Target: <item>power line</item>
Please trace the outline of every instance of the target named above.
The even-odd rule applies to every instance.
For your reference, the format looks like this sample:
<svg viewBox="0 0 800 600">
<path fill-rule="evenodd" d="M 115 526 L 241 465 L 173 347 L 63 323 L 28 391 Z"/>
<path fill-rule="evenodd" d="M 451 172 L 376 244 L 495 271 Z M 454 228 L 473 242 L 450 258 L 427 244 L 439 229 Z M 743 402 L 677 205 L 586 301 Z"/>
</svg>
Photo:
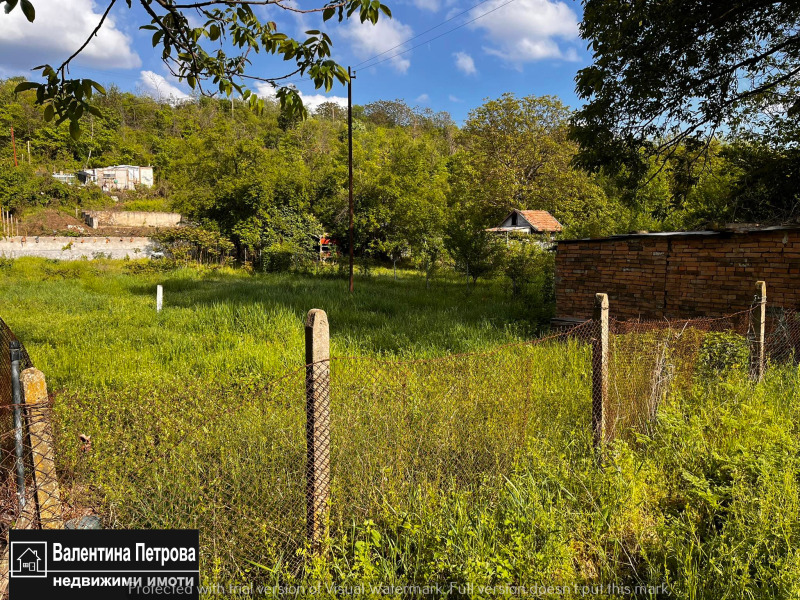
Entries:
<svg viewBox="0 0 800 600">
<path fill-rule="evenodd" d="M 372 67 L 399 56 L 414 49 L 429 43 L 478 20 L 514 2 L 516 0 L 507 0 L 506 2 L 484 13 L 444 32 L 430 39 L 399 52 L 379 61 L 367 65 L 365 68 Z M 470 8 L 455 15 L 433 27 L 394 46 L 358 64 L 355 69 L 397 48 L 434 30 L 468 12 L 490 0 L 482 0 Z M 305 81 L 304 79 L 290 79 L 283 84 L 298 83 Z"/>
<path fill-rule="evenodd" d="M 506 2 L 476 17 L 421 43 L 413 46 L 381 60 L 371 64 L 368 64 L 365 68 L 373 67 L 386 61 L 397 57 L 414 49 L 429 43 L 480 19 L 514 2 L 516 0 L 507 0 Z"/>
<path fill-rule="evenodd" d="M 481 1 L 469 8 L 447 19 L 423 32 L 408 39 L 372 57 L 365 60 L 354 67 L 357 68 L 364 64 L 369 62 L 418 38 L 434 30 L 459 17 L 469 12 L 490 0 L 481 0 Z"/>
</svg>

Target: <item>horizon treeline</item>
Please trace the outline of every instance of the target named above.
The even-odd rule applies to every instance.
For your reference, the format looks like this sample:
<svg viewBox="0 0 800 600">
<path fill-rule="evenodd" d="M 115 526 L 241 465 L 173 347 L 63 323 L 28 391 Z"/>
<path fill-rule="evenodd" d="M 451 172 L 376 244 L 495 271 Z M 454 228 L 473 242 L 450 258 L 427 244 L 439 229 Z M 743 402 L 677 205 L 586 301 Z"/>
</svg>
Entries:
<svg viewBox="0 0 800 600">
<path fill-rule="evenodd" d="M 503 94 L 472 109 L 461 127 L 446 113 L 410 106 L 401 100 L 382 100 L 354 107 L 355 254 L 390 260 L 411 256 L 421 265 L 445 255 L 463 263 L 480 261 L 480 246 L 486 242 L 485 228 L 495 226 L 512 209 L 548 209 L 566 228 L 560 237 L 599 236 L 641 230 L 657 231 L 708 228 L 731 222 L 785 222 L 795 219 L 798 175 L 794 147 L 775 148 L 753 139 L 718 139 L 703 149 L 681 144 L 665 161 L 653 160 L 646 184 L 627 189 L 624 177 L 588 173 L 572 166 L 577 146 L 569 137 L 571 110 L 557 98 Z M 0 80 L 0 205 L 18 214 L 42 206 L 61 208 L 109 204 L 99 190 L 57 183 L 51 173 L 116 164 L 153 165 L 157 183 L 152 189 L 116 195 L 141 207 L 180 211 L 204 229 L 215 232 L 254 255 L 276 246 L 287 252 L 308 247 L 323 232 L 335 237 L 346 250 L 347 210 L 347 111 L 334 103 L 321 104 L 304 120 L 287 118 L 274 103 L 259 115 L 230 99 L 202 98 L 175 103 L 110 88 L 96 103 L 102 116 L 87 116 L 80 139 L 72 140 L 67 124 L 46 123 L 31 93 L 13 94 L 18 78 Z M 14 127 L 18 165 L 14 167 L 10 130 Z"/>
</svg>

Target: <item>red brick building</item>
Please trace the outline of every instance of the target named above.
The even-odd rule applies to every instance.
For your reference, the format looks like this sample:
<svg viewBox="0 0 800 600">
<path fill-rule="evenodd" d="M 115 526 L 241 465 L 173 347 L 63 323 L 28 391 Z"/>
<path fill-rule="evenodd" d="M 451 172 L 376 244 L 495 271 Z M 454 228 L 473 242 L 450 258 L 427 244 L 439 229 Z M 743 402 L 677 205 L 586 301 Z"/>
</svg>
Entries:
<svg viewBox="0 0 800 600">
<path fill-rule="evenodd" d="M 768 304 L 800 309 L 800 228 L 774 227 L 739 231 L 710 231 L 623 235 L 608 238 L 558 241 L 556 258 L 556 320 L 591 318 L 595 294 L 601 292 L 609 294 L 611 316 L 620 319 L 652 319 L 705 316 L 721 316 L 749 308 L 754 300 L 756 280 L 766 280 Z"/>
</svg>

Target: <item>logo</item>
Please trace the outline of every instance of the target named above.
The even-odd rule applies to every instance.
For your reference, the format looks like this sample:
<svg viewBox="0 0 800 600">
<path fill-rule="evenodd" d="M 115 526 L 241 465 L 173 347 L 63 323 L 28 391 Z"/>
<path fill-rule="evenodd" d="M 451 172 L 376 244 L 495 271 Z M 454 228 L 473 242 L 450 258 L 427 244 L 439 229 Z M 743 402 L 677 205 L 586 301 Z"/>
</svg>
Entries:
<svg viewBox="0 0 800 600">
<path fill-rule="evenodd" d="M 11 542 L 10 563 L 10 576 L 16 578 L 43 578 L 47 577 L 47 542 L 26 541 L 22 542 Z"/>
<path fill-rule="evenodd" d="M 11 600 L 28 600 L 36 598 L 56 598 L 60 600 L 106 600 L 123 597 L 132 600 L 150 600 L 155 595 L 166 595 L 187 600 L 199 600 L 199 532 L 194 530 L 34 530 L 10 529 L 9 534 L 9 592 Z"/>
</svg>

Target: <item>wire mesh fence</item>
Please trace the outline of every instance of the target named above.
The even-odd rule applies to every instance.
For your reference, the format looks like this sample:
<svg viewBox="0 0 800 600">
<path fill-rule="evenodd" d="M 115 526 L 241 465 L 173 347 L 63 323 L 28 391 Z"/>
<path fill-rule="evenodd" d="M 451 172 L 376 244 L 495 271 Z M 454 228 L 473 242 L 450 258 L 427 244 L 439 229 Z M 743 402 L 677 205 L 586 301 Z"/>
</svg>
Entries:
<svg viewBox="0 0 800 600">
<path fill-rule="evenodd" d="M 590 447 L 594 436 L 593 401 L 599 397 L 607 436 L 635 441 L 635 434 L 651 432 L 660 410 L 668 403 L 679 403 L 697 384 L 731 372 L 750 378 L 755 343 L 754 308 L 720 318 L 631 322 L 609 320 L 604 376 L 597 379 L 595 358 L 604 329 L 595 319 L 526 343 L 512 344 L 484 352 L 410 361 L 357 357 L 322 358 L 269 382 L 229 407 L 183 393 L 193 410 L 169 410 L 155 401 L 142 402 L 137 409 L 110 410 L 108 423 L 126 434 L 114 448 L 100 446 L 65 462 L 79 467 L 62 470 L 65 476 L 91 489 L 108 526 L 153 528 L 188 527 L 201 530 L 201 569 L 209 581 L 291 581 L 302 577 L 310 555 L 324 553 L 326 543 L 356 524 L 388 514 L 413 514 L 422 504 L 456 495 L 467 502 L 498 496 L 506 480 L 536 462 L 538 448 Z M 767 309 L 765 346 L 768 366 L 800 360 L 800 316 L 792 309 Z M 2 495 L 5 527 L 16 519 L 13 455 L 4 450 Z M 46 423 L 47 404 L 30 411 L 35 424 L 38 410 Z M 0 438 L 5 444 L 14 438 L 11 424 Z M 35 462 L 36 445 L 29 443 L 28 463 Z M 33 499 L 38 491 L 32 487 L 27 493 Z"/>
<path fill-rule="evenodd" d="M 31 360 L 21 343 L 4 322 L 0 319 L 0 341 L 2 348 L 0 363 L 0 450 L 0 597 L 5 597 L 8 581 L 8 547 L 9 529 L 58 528 L 63 526 L 58 484 L 54 461 L 50 414 L 51 408 L 42 374 L 32 368 Z"/>
<path fill-rule="evenodd" d="M 17 347 L 15 358 L 17 362 L 15 366 L 17 379 L 21 371 L 32 366 L 29 356 L 9 327 L 0 318 L 0 467 L 4 475 L 0 489 L 0 530 L 7 541 L 7 529 L 19 519 L 26 500 L 30 495 L 30 481 L 19 481 L 17 477 L 20 458 L 29 460 L 29 456 L 18 456 L 18 447 L 22 448 L 25 441 L 23 434 L 15 422 L 15 412 L 22 416 L 19 410 L 15 411 L 13 398 L 15 383 L 12 374 L 12 346 Z M 31 454 L 29 445 L 26 454 Z M 17 442 L 18 434 L 21 439 Z"/>
</svg>

